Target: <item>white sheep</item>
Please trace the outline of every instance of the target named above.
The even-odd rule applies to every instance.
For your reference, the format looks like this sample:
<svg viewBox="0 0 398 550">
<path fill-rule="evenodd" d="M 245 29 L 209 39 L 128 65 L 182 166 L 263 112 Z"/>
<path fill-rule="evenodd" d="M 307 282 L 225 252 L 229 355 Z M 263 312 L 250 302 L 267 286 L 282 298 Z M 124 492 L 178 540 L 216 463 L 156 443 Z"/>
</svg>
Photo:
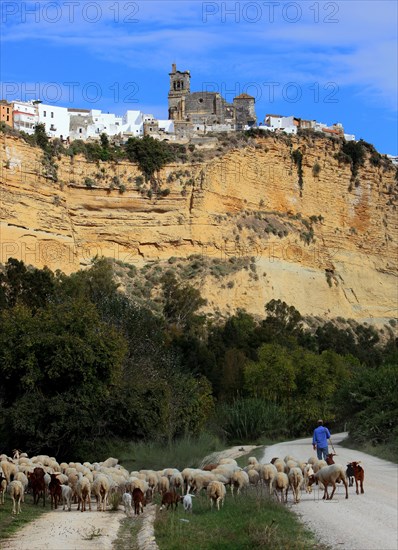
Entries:
<svg viewBox="0 0 398 550">
<path fill-rule="evenodd" d="M 258 471 L 254 469 L 250 469 L 247 473 L 249 480 L 250 485 L 252 485 L 256 487 L 256 490 L 258 487 L 259 482 L 260 484 L 260 475 Z"/>
<path fill-rule="evenodd" d="M 80 473 L 79 474 L 79 478 L 76 485 L 76 492 L 78 499 L 78 511 L 80 508 L 82 512 L 86 510 L 86 501 L 88 501 L 89 510 L 91 511 L 91 488 L 89 480 Z"/>
<path fill-rule="evenodd" d="M 164 494 L 164 493 L 169 491 L 170 487 L 170 483 L 168 477 L 164 476 L 160 476 L 158 484 L 158 489 L 159 493 Z"/>
<path fill-rule="evenodd" d="M 234 487 L 237 487 L 237 494 L 239 494 L 241 490 L 241 489 L 246 488 L 249 484 L 249 477 L 247 473 L 242 470 L 238 471 L 235 471 L 232 476 L 231 483 L 231 493 L 233 496 L 233 491 Z"/>
<path fill-rule="evenodd" d="M 346 497 L 344 498 L 348 499 L 348 486 L 346 477 L 345 473 L 345 469 L 342 465 L 338 464 L 334 464 L 322 468 L 312 476 L 309 479 L 309 484 L 311 485 L 317 481 L 321 482 L 324 487 L 324 492 L 323 499 L 330 500 L 332 499 L 335 492 L 336 486 L 336 482 L 342 481 L 345 487 Z M 332 485 L 333 489 L 331 494 L 329 498 L 328 491 L 328 485 Z"/>
<path fill-rule="evenodd" d="M 207 487 L 210 482 L 216 480 L 215 476 L 212 472 L 205 471 L 194 474 L 190 485 L 188 491 L 189 494 L 192 489 L 197 493 L 195 494 L 200 494 L 202 489 Z"/>
<path fill-rule="evenodd" d="M 118 463 L 118 459 L 111 457 L 104 461 L 105 462 L 100 463 L 100 465 L 106 468 L 110 468 L 115 467 Z"/>
<path fill-rule="evenodd" d="M 170 479 L 170 487 L 174 489 L 177 493 L 177 489 L 180 488 L 183 495 L 184 493 L 184 480 L 180 472 L 173 474 Z"/>
<path fill-rule="evenodd" d="M 278 459 L 274 460 L 273 464 L 276 468 L 278 472 L 284 472 L 286 464 L 285 463 L 283 459 L 277 458 Z"/>
<path fill-rule="evenodd" d="M 281 502 L 287 502 L 287 496 L 289 487 L 289 483 L 288 476 L 283 472 L 277 472 L 277 473 L 272 482 L 272 486 L 275 496 L 279 502 L 278 491 L 281 493 Z"/>
<path fill-rule="evenodd" d="M 294 501 L 297 504 L 300 500 L 300 490 L 303 483 L 304 479 L 301 469 L 298 467 L 294 467 L 290 469 L 288 475 L 289 483 L 292 490 Z"/>
<path fill-rule="evenodd" d="M 23 486 L 21 482 L 16 480 L 14 480 L 8 484 L 7 490 L 11 497 L 13 504 L 12 514 L 16 515 L 21 512 L 21 501 L 23 493 Z"/>
<path fill-rule="evenodd" d="M 0 462 L 0 470 L 2 470 L 3 474 L 7 481 L 7 484 L 9 484 L 11 480 L 11 476 L 14 480 L 15 475 L 17 472 L 17 466 L 12 462 L 7 461 L 9 460 L 4 460 Z"/>
<path fill-rule="evenodd" d="M 221 482 L 217 481 L 211 481 L 207 487 L 207 495 L 210 499 L 211 509 L 214 502 L 216 505 L 218 510 L 220 510 L 220 501 L 223 507 L 226 493 L 226 488 Z"/>
<path fill-rule="evenodd" d="M 21 500 L 23 504 L 24 502 L 24 494 L 26 491 L 28 487 L 28 483 L 29 483 L 27 476 L 21 471 L 22 472 L 17 472 L 14 479 L 21 482 L 23 487 L 22 499 Z"/>
<path fill-rule="evenodd" d="M 97 511 L 106 511 L 107 505 L 107 501 L 110 489 L 110 480 L 105 474 L 101 474 L 96 477 L 91 487 L 92 492 L 96 498 L 97 504 Z"/>
<path fill-rule="evenodd" d="M 261 470 L 261 477 L 267 487 L 268 485 L 269 491 L 270 496 L 273 490 L 272 486 L 272 482 L 278 472 L 274 464 L 268 463 L 267 464 L 263 464 Z"/>
<path fill-rule="evenodd" d="M 62 498 L 63 506 L 63 510 L 65 510 L 65 505 L 67 505 L 68 512 L 69 511 L 71 511 L 71 504 L 73 492 L 72 488 L 67 485 L 63 484 L 61 484 Z"/>
</svg>

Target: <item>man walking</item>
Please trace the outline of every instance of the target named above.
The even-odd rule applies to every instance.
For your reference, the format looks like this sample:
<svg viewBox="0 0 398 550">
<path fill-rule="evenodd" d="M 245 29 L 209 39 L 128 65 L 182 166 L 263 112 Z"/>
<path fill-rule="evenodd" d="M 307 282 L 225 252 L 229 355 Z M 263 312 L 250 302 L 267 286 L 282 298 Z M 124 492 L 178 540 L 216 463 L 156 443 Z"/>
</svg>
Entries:
<svg viewBox="0 0 398 550">
<path fill-rule="evenodd" d="M 323 426 L 323 421 L 321 418 L 318 422 L 318 427 L 314 430 L 313 435 L 313 449 L 317 451 L 317 456 L 319 460 L 326 459 L 328 452 L 328 445 L 327 440 L 332 436 L 327 428 Z"/>
</svg>

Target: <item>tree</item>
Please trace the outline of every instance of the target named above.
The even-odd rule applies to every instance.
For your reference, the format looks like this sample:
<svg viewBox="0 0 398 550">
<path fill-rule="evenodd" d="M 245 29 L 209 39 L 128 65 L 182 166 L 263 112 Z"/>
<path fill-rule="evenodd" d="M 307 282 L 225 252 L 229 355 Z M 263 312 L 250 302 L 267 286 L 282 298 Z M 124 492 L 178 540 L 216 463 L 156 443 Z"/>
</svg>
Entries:
<svg viewBox="0 0 398 550">
<path fill-rule="evenodd" d="M 174 156 L 170 147 L 167 143 L 154 139 L 148 135 L 142 138 L 129 138 L 126 145 L 126 154 L 131 162 L 136 162 L 145 176 L 146 180 L 150 180 L 153 176 L 155 172 L 159 170 L 165 165 L 173 160 Z"/>
<path fill-rule="evenodd" d="M 87 437 L 93 439 L 103 433 L 107 422 L 104 404 L 109 393 L 109 386 L 117 381 L 127 348 L 125 339 L 112 328 L 101 321 L 94 305 L 85 300 L 75 302 L 67 301 L 60 304 L 51 304 L 33 315 L 27 307 L 22 305 L 3 311 L 0 318 L 0 374 L 2 381 L 0 392 L 0 409 L 8 431 L 1 434 L 10 445 L 22 445 L 34 452 L 44 448 L 63 452 L 78 445 L 80 439 Z"/>
<path fill-rule="evenodd" d="M 170 324 L 175 326 L 179 331 L 186 330 L 203 323 L 204 319 L 195 313 L 208 302 L 200 296 L 200 291 L 189 285 L 180 285 L 173 274 L 166 274 L 162 280 L 162 284 L 165 302 L 163 310 L 166 319 Z"/>
<path fill-rule="evenodd" d="M 57 283 L 56 279 L 52 271 L 47 268 L 39 269 L 27 266 L 21 261 L 11 258 L 7 262 L 3 273 L 0 273 L 0 310 L 5 307 L 14 307 L 18 301 L 24 304 L 33 310 L 45 306 L 54 295 L 56 289 Z"/>
<path fill-rule="evenodd" d="M 258 351 L 258 361 L 249 361 L 246 366 L 244 374 L 245 378 L 245 386 L 251 396 L 256 397 L 262 397 L 277 404 L 288 404 L 296 388 L 294 364 L 289 354 L 287 349 L 277 344 L 263 344 Z"/>
</svg>

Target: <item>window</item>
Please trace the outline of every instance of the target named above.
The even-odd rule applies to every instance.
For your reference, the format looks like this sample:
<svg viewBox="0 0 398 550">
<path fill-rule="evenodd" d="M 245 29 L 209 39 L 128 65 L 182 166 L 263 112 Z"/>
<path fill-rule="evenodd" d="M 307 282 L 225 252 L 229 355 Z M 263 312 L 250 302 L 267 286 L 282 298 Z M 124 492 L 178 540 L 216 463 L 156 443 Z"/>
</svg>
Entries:
<svg viewBox="0 0 398 550">
<path fill-rule="evenodd" d="M 79 132 L 81 135 L 82 131 L 82 128 L 79 128 Z"/>
<path fill-rule="evenodd" d="M 43 111 L 43 116 L 46 117 L 46 111 Z"/>
<path fill-rule="evenodd" d="M 51 112 L 51 118 L 54 118 L 54 114 L 55 113 Z"/>
<path fill-rule="evenodd" d="M 7 115 L 7 121 L 9 121 L 9 115 Z"/>
</svg>

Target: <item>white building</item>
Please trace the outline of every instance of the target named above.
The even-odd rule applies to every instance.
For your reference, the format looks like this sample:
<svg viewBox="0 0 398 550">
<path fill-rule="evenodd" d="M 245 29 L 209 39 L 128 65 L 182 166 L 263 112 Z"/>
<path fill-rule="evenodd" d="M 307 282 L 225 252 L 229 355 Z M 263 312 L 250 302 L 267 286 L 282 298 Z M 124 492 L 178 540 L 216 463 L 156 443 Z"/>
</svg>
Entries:
<svg viewBox="0 0 398 550">
<path fill-rule="evenodd" d="M 39 123 L 43 123 L 45 126 L 46 132 L 49 137 L 55 137 L 65 139 L 69 136 L 70 116 L 67 108 L 40 103 L 38 106 Z"/>
<path fill-rule="evenodd" d="M 14 101 L 13 104 L 13 114 L 14 128 L 20 131 L 23 131 L 29 134 L 34 134 L 34 129 L 39 120 L 37 102 L 29 101 L 30 102 Z"/>
</svg>

